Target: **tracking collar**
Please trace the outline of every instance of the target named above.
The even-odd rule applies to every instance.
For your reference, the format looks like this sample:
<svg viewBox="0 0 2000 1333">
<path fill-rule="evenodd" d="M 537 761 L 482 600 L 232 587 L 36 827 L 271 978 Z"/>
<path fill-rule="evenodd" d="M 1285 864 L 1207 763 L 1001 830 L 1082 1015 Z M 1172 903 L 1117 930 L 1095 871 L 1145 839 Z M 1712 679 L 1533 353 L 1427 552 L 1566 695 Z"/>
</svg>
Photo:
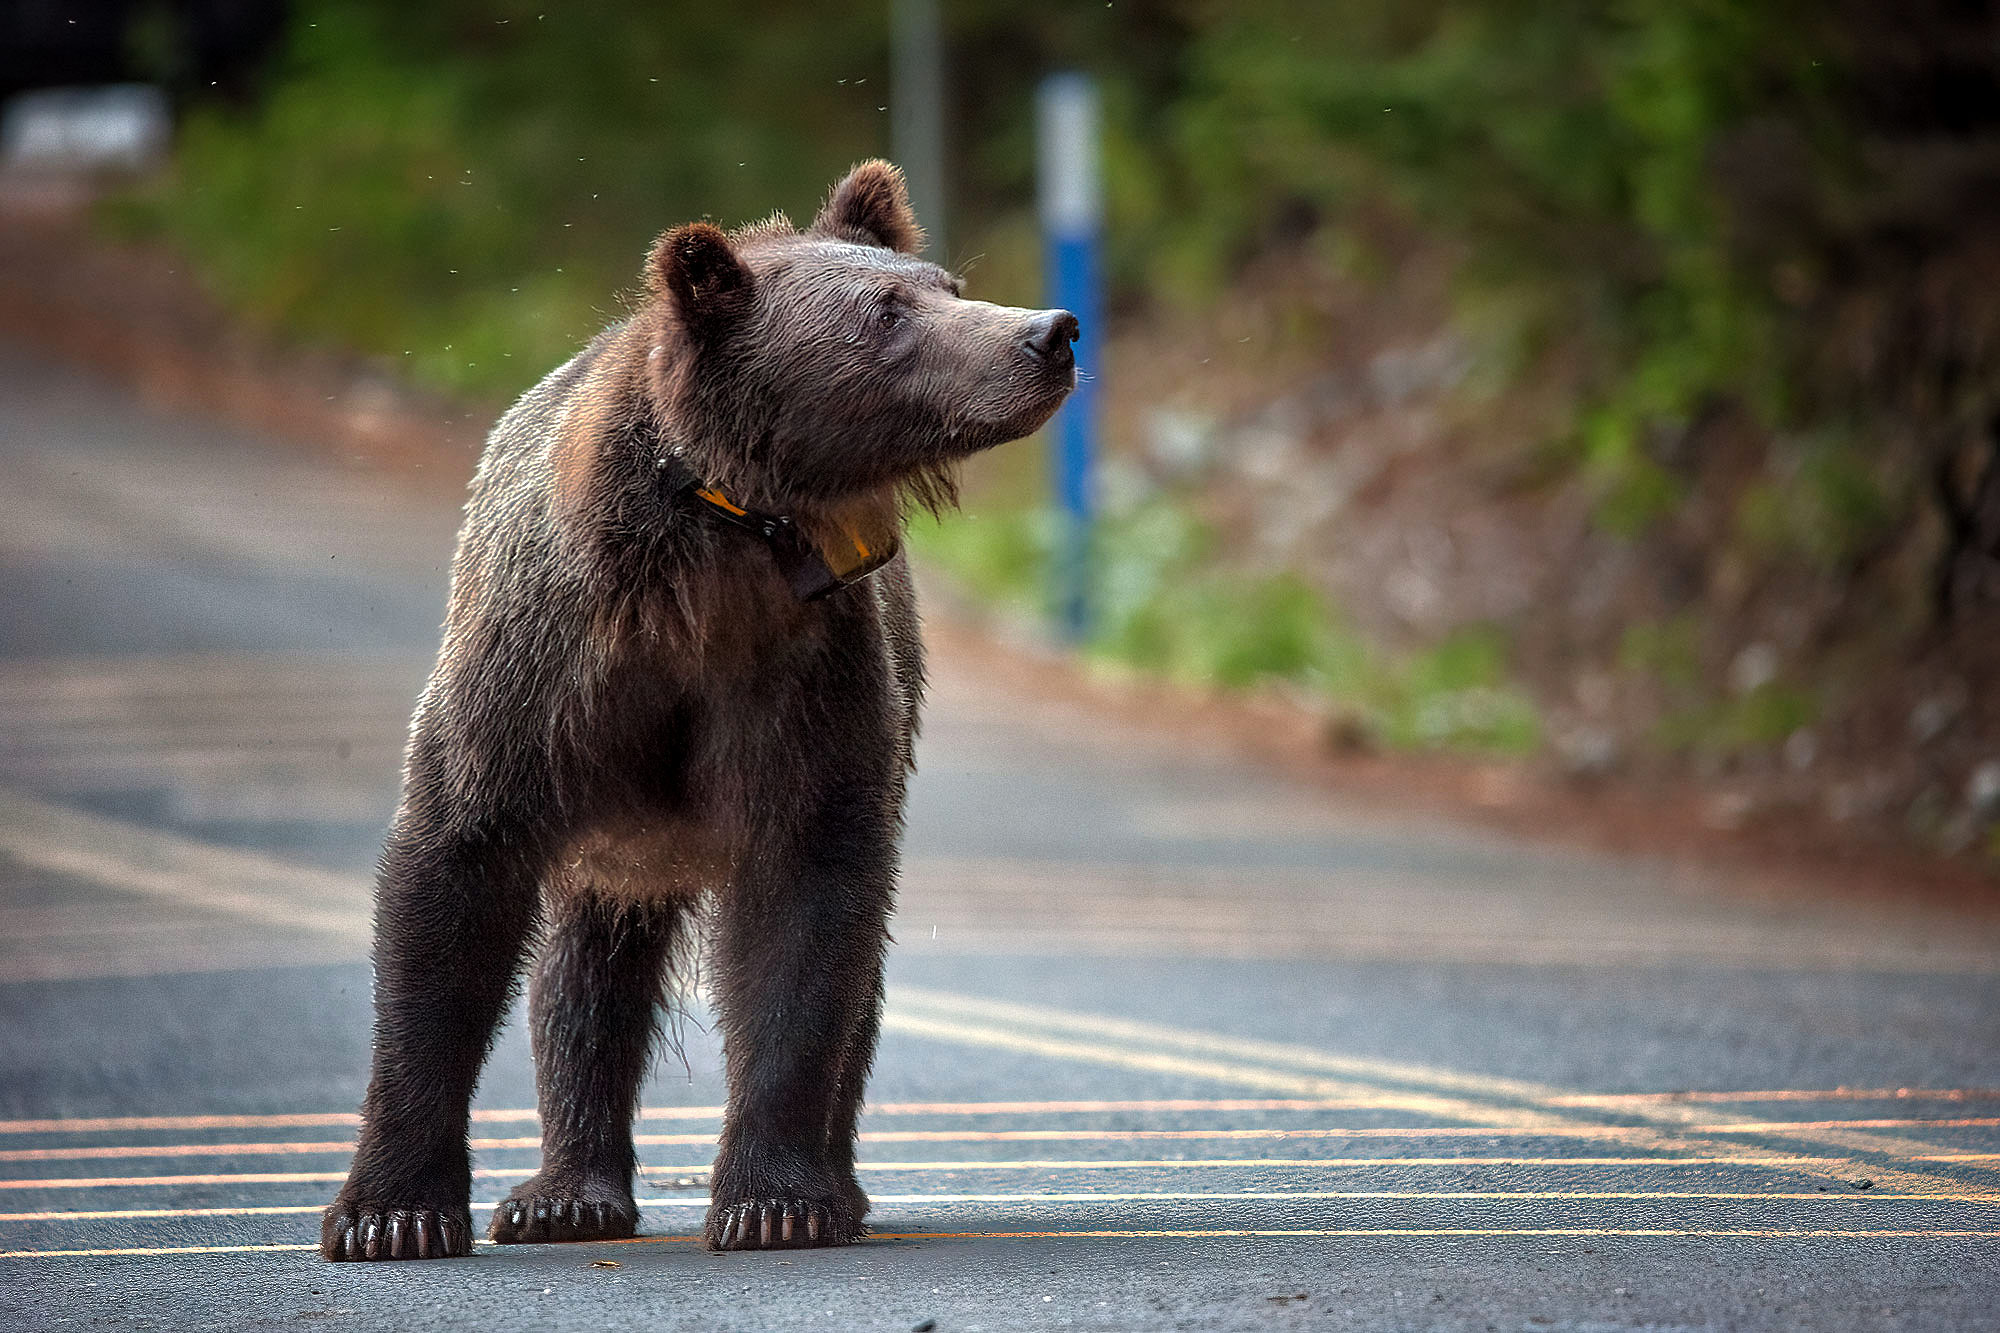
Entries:
<svg viewBox="0 0 2000 1333">
<path fill-rule="evenodd" d="M 865 526 L 860 522 L 838 521 L 836 536 L 817 544 L 788 516 L 765 513 L 736 504 L 715 485 L 697 480 L 689 482 L 687 492 L 727 522 L 760 534 L 769 548 L 781 574 L 800 601 L 812 601 L 866 578 L 893 558 L 900 546 L 893 526 Z"/>
</svg>

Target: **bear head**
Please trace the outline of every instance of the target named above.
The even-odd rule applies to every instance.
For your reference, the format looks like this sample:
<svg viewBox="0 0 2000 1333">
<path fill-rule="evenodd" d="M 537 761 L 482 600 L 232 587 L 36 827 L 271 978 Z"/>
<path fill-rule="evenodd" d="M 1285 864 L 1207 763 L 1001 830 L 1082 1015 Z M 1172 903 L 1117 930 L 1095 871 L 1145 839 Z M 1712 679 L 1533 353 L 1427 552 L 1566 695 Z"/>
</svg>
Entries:
<svg viewBox="0 0 2000 1333">
<path fill-rule="evenodd" d="M 691 468 L 759 505 L 789 508 L 835 505 L 866 495 L 901 493 L 934 507 L 952 500 L 954 464 L 975 452 L 1030 434 L 1049 419 L 1075 385 L 1076 318 L 1067 311 L 1011 308 L 965 298 L 959 278 L 917 256 L 924 242 L 900 171 L 884 161 L 860 163 L 835 187 L 810 227 L 798 232 L 782 215 L 730 234 L 704 222 L 676 227 L 655 241 L 645 271 L 655 325 L 650 384 L 662 417 Z"/>
</svg>

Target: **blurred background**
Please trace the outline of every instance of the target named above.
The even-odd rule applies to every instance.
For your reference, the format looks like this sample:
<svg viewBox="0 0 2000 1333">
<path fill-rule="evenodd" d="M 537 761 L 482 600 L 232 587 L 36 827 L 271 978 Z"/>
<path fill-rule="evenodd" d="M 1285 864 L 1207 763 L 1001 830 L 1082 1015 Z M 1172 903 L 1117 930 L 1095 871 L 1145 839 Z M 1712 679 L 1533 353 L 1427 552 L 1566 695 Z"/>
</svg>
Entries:
<svg viewBox="0 0 2000 1333">
<path fill-rule="evenodd" d="M 1088 624 L 1074 648 L 1105 670 L 1263 694 L 1317 719 L 1335 752 L 1448 751 L 1509 758 L 1570 783 L 1694 781 L 1717 829 L 1780 821 L 1992 865 L 2000 855 L 2000 174 L 2000 21 L 1984 3 L 1515 3 L 1504 0 L 1143 0 L 1027 6 L 983 0 L 854 7 L 774 0 L 703 6 L 453 0 L 14 4 L 0 7 L 0 91 L 13 94 L 8 175 L 17 204 L 61 155 L 48 86 L 124 84 L 114 166 L 60 230 L 173 256 L 176 281 L 261 341 L 335 357 L 370 394 L 478 425 L 622 310 L 649 238 L 678 219 L 808 218 L 828 183 L 864 155 L 905 156 L 939 258 L 990 300 L 1040 303 L 1045 249 L 1037 212 L 1036 88 L 1058 70 L 1088 74 L 1100 107 L 1102 319 L 1082 349 L 1100 392 Z M 947 605 L 1013 635 L 1047 640 L 1064 530 L 1043 449 L 1009 448 L 973 467 L 965 513 L 912 536 Z"/>
<path fill-rule="evenodd" d="M 1992 1328 L 2000 1307 L 2000 618 L 2000 6 L 1937 0 L 1179 0 L 611 3 L 607 0 L 0 0 L 0 1117 L 0 1328 L 79 1317 L 173 1327 L 502 1322 L 612 1328 L 1461 1328 Z M 912 525 L 932 666 L 861 1156 L 883 1243 L 764 1262 L 671 1244 L 530 1247 L 404 1275 L 318 1261 L 318 1213 L 343 1177 L 369 1060 L 371 870 L 394 805 L 410 708 L 436 650 L 455 527 L 484 434 L 509 400 L 630 309 L 649 242 L 681 220 L 806 219 L 853 161 L 902 161 L 934 249 L 979 298 L 1080 310 L 1085 385 L 1043 436 L 975 459 L 960 514 Z M 726 1091 L 718 1037 L 691 998 L 643 1095 L 643 1231 L 664 1243 L 696 1228 Z M 538 1161 L 527 1023 L 510 1023 L 477 1096 L 475 1207 L 489 1209 Z"/>
</svg>

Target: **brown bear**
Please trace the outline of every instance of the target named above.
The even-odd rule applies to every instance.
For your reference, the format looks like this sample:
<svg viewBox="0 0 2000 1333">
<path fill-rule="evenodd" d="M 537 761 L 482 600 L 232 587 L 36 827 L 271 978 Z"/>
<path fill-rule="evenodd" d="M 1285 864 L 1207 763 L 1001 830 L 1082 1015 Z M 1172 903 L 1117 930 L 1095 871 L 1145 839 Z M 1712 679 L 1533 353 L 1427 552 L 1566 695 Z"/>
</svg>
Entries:
<svg viewBox="0 0 2000 1333">
<path fill-rule="evenodd" d="M 527 952 L 536 945 L 529 1008 L 543 1135 L 543 1168 L 497 1208 L 490 1235 L 500 1243 L 618 1238 L 635 1232 L 633 1118 L 650 1047 L 677 968 L 708 935 L 707 980 L 724 1039 L 728 1097 L 704 1233 L 711 1248 L 830 1246 L 862 1237 L 868 1202 L 854 1175 L 854 1132 L 880 1021 L 884 953 L 924 670 L 909 573 L 896 548 L 904 506 L 952 504 L 957 460 L 1040 428 L 1074 386 L 1074 316 L 967 301 L 952 274 L 917 257 L 923 238 L 897 169 L 877 160 L 856 166 L 803 233 L 780 216 L 730 234 L 699 222 L 668 231 L 647 256 L 645 303 L 527 393 L 495 426 L 472 484 L 440 656 L 413 718 L 401 800 L 382 855 L 375 906 L 375 1053 L 348 1183 L 324 1215 L 321 1250 L 328 1260 L 418 1259 L 470 1253 L 469 1099 Z"/>
</svg>

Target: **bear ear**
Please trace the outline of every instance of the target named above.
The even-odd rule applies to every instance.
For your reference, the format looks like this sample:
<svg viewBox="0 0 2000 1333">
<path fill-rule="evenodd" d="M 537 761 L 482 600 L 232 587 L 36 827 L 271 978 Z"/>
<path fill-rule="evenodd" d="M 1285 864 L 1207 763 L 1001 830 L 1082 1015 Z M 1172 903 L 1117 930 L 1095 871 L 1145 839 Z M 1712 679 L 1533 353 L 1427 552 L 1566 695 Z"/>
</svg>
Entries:
<svg viewBox="0 0 2000 1333">
<path fill-rule="evenodd" d="M 926 239 L 911 207 L 906 182 L 900 168 L 878 158 L 857 164 L 832 192 L 813 224 L 813 232 L 874 245 L 914 255 L 922 251 Z"/>
<path fill-rule="evenodd" d="M 689 330 L 706 331 L 717 328 L 742 310 L 749 295 L 751 278 L 720 229 L 708 223 L 692 223 L 670 230 L 656 240 L 644 265 L 648 291 L 670 297 Z"/>
</svg>

